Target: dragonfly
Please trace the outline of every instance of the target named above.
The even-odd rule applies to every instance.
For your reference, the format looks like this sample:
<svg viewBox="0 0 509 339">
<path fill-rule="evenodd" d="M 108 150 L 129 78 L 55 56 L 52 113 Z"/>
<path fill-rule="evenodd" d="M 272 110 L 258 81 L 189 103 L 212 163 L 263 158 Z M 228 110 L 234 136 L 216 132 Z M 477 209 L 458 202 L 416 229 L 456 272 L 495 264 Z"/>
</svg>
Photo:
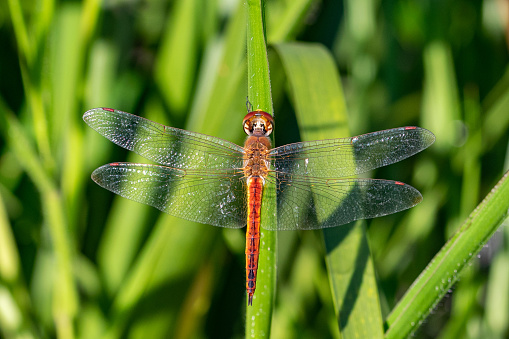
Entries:
<svg viewBox="0 0 509 339">
<path fill-rule="evenodd" d="M 412 207 L 422 201 L 422 196 L 418 190 L 407 184 L 391 180 L 354 178 L 359 174 L 403 160 L 429 147 L 435 140 L 433 133 L 421 127 L 401 127 L 345 138 L 299 142 L 272 148 L 270 135 L 274 127 L 274 121 L 271 115 L 261 110 L 250 111 L 245 117 L 242 124 L 247 137 L 243 147 L 220 138 L 163 125 L 129 113 L 109 108 L 95 108 L 84 113 L 83 119 L 91 127 L 114 143 L 158 164 L 145 164 L 125 162 L 115 162 L 101 166 L 92 172 L 92 178 L 98 185 L 125 198 L 154 207 L 173 216 L 195 222 L 229 228 L 241 228 L 247 225 L 246 238 L 246 286 L 248 306 L 252 304 L 256 286 L 260 241 L 260 227 L 268 231 L 289 230 L 313 230 L 338 226 L 360 219 L 374 218 L 398 212 Z M 270 203 L 262 203 L 263 194 L 267 199 Z"/>
</svg>

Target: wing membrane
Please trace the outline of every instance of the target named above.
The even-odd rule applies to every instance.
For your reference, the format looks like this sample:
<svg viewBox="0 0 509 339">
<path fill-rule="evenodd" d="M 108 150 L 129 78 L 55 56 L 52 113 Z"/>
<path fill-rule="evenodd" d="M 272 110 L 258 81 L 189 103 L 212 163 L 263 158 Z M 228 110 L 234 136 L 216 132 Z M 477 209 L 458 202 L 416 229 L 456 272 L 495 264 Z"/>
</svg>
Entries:
<svg viewBox="0 0 509 339">
<path fill-rule="evenodd" d="M 231 170 L 219 170 L 206 172 L 195 170 L 183 170 L 155 165 L 128 163 L 112 163 L 100 167 L 93 172 L 92 179 L 101 186 L 125 198 L 152 206 L 173 216 L 196 222 L 231 228 L 241 228 L 246 224 L 247 204 L 242 172 Z"/>
<path fill-rule="evenodd" d="M 340 179 L 336 180 L 318 179 L 296 176 L 291 177 L 287 174 L 276 173 L 265 179 L 269 185 L 276 185 L 277 191 L 277 227 L 261 223 L 263 227 L 270 230 L 320 229 L 342 225 L 358 219 L 368 219 L 395 213 L 413 207 L 422 200 L 421 194 L 414 187 L 395 181 L 371 179 Z"/>
<path fill-rule="evenodd" d="M 320 178 L 339 178 L 358 174 L 403 160 L 423 150 L 431 145 L 435 139 L 434 135 L 428 130 L 417 127 L 404 127 L 375 132 L 351 138 L 333 139 L 294 143 L 275 148 L 271 152 L 273 167 L 276 172 L 292 174 L 302 176 L 307 175 Z"/>
<path fill-rule="evenodd" d="M 103 108 L 96 108 L 86 112 L 83 117 L 84 121 L 95 130 L 119 146 L 135 152 L 148 159 L 167 166 L 179 169 L 224 169 L 241 168 L 243 161 L 243 148 L 235 144 L 219 138 L 162 125 L 141 117 L 120 111 Z"/>
</svg>

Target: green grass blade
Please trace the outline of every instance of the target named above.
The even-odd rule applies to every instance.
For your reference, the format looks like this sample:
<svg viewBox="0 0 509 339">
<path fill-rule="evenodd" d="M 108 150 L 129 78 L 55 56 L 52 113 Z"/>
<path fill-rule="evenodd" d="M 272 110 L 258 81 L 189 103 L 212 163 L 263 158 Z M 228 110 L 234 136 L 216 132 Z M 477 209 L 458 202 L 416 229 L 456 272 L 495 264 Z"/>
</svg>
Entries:
<svg viewBox="0 0 509 339">
<path fill-rule="evenodd" d="M 382 338 L 382 321 L 373 266 L 364 229 L 360 224 L 352 224 L 323 231 L 327 253 L 326 259 L 337 318 L 338 326 L 344 338 Z M 339 77 L 333 61 L 329 53 L 320 45 L 287 43 L 275 45 L 275 48 L 283 63 L 288 80 L 303 140 L 315 140 L 348 136 L 346 108 Z"/>
<path fill-rule="evenodd" d="M 505 333 L 509 330 L 509 325 L 507 321 L 509 318 L 509 289 L 505 287 L 509 286 L 509 270 L 507 269 L 509 266 L 509 249 L 505 247 L 505 250 L 500 252 L 500 255 L 494 258 L 490 272 L 490 279 L 487 286 L 486 299 L 486 311 L 487 315 L 486 319 L 493 331 L 499 338 L 503 338 Z M 509 228 L 504 226 L 502 232 L 506 241 L 509 240 Z"/>
<path fill-rule="evenodd" d="M 253 109 L 261 109 L 272 114 L 272 98 L 269 75 L 269 69 L 264 28 L 264 1 L 256 0 L 248 0 L 247 5 L 247 52 L 248 86 L 248 97 Z M 268 231 L 261 229 L 260 242 L 259 267 L 257 277 L 257 285 L 252 306 L 247 306 L 245 332 L 247 338 L 253 338 L 268 337 L 270 331 L 276 282 L 276 232 Z M 262 201 L 262 206 L 276 207 L 274 187 L 267 185 L 264 189 Z M 269 213 L 267 208 L 262 208 L 262 217 L 263 223 L 272 224 L 276 223 L 274 209 Z"/>
<path fill-rule="evenodd" d="M 314 2 L 310 0 L 293 0 L 295 1 L 286 2 L 284 5 L 281 3 L 272 2 L 273 7 L 280 6 L 285 6 L 284 11 L 276 11 L 275 8 L 268 8 L 272 11 L 267 11 L 269 24 L 272 23 L 269 27 L 267 40 L 268 40 L 270 44 L 286 41 L 292 38 L 294 38 L 299 28 L 304 22 L 304 18 L 308 13 L 309 9 Z"/>
<path fill-rule="evenodd" d="M 12 282 L 19 278 L 21 268 L 20 265 L 20 260 L 17 247 L 14 236 L 12 232 L 7 213 L 6 212 L 1 193 L 0 195 L 0 276 L 4 282 Z"/>
<path fill-rule="evenodd" d="M 72 253 L 68 227 L 60 194 L 41 164 L 38 157 L 31 144 L 30 140 L 17 119 L 8 111 L 2 103 L 0 118 L 0 129 L 7 140 L 18 160 L 30 177 L 41 195 L 42 208 L 52 242 L 54 254 L 57 260 L 56 273 L 52 286 L 53 308 L 53 314 L 58 335 L 62 338 L 74 338 L 74 320 L 78 307 L 78 299 L 72 271 Z"/>
<path fill-rule="evenodd" d="M 247 54 L 248 76 L 248 96 L 249 100 L 253 106 L 253 110 L 260 109 L 272 114 L 272 100 L 270 88 L 269 68 L 267 54 L 265 33 L 264 28 L 263 1 L 259 0 L 251 0 L 247 2 Z"/>
<path fill-rule="evenodd" d="M 33 60 L 33 47 L 30 40 L 28 36 L 28 32 L 25 21 L 23 15 L 22 8 L 21 4 L 19 0 L 8 0 L 10 14 L 19 50 L 21 55 L 26 59 L 30 65 Z"/>
<path fill-rule="evenodd" d="M 193 0 L 181 0 L 173 2 L 174 10 L 171 14 L 157 59 L 155 71 L 155 78 L 163 96 L 169 108 L 175 113 L 183 115 L 188 106 L 192 89 L 194 85 L 200 40 L 199 37 L 200 28 L 202 24 L 202 18 L 200 10 L 203 5 L 201 1 Z"/>
<path fill-rule="evenodd" d="M 475 210 L 471 214 L 455 234 L 436 255 L 425 270 L 419 277 L 387 318 L 388 329 L 385 338 L 405 338 L 417 328 L 458 279 L 458 275 L 468 264 L 470 260 L 479 252 L 505 219 L 509 208 L 509 171 L 503 177 Z"/>
<path fill-rule="evenodd" d="M 454 63 L 451 55 L 450 46 L 443 42 L 434 42 L 429 44 L 424 52 L 424 58 L 425 80 L 423 92 L 423 109 L 422 120 L 423 126 L 432 131 L 436 136 L 436 142 L 435 149 L 443 151 L 448 149 L 454 145 L 459 138 L 458 129 L 454 129 L 454 123 L 460 119 L 460 109 L 457 86 L 454 71 Z"/>
<path fill-rule="evenodd" d="M 43 160 L 43 165 L 48 169 L 54 169 L 54 160 L 51 153 L 46 110 L 44 106 L 43 91 L 40 85 L 41 75 L 44 71 L 42 69 L 42 53 L 38 53 L 38 46 L 36 46 L 37 41 L 29 36 L 29 29 L 26 27 L 31 25 L 25 22 L 24 15 L 21 4 L 18 0 L 10 0 L 8 3 L 20 56 L 19 61 L 25 94 L 29 105 L 33 120 L 33 128 L 35 132 L 37 144 Z"/>
<path fill-rule="evenodd" d="M 509 66 L 492 91 L 487 96 L 483 103 L 484 123 L 482 124 L 483 146 L 482 144 L 484 150 L 490 150 L 502 138 L 506 135 L 509 127 L 509 114 L 507 114 L 507 108 L 509 104 Z"/>
<path fill-rule="evenodd" d="M 18 247 L 16 243 L 11 224 L 8 217 L 2 194 L 0 194 L 0 305 L 0 323 L 1 333 L 14 337 L 16 333 L 21 333 L 28 338 L 36 338 L 30 327 L 34 326 L 31 321 L 26 321 L 33 310 L 29 302 L 29 295 L 21 275 L 21 260 L 18 251 Z"/>
<path fill-rule="evenodd" d="M 59 157 L 59 171 L 61 171 L 62 191 L 69 219 L 73 221 L 77 219 L 80 212 L 81 205 L 76 201 L 80 187 L 83 183 L 82 179 L 83 158 L 79 152 L 83 149 L 81 119 L 77 118 L 78 104 L 77 87 L 81 78 L 82 62 L 80 40 L 75 37 L 80 36 L 79 26 L 75 24 L 80 20 L 82 13 L 81 7 L 75 4 L 63 6 L 56 16 L 52 37 L 53 47 L 50 59 L 51 80 L 46 84 L 48 92 L 53 93 L 52 104 L 47 111 L 48 127 L 51 132 L 50 139 L 54 151 Z M 64 155 L 58 154 L 56 148 L 65 145 L 62 149 Z M 70 223 L 74 228 L 75 222 Z"/>
</svg>

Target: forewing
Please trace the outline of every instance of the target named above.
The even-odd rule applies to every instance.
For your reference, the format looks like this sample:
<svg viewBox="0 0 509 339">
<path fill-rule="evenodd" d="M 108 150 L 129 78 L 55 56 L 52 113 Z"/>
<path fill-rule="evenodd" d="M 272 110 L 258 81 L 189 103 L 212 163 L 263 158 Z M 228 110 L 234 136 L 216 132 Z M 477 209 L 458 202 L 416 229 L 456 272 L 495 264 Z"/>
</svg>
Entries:
<svg viewBox="0 0 509 339">
<path fill-rule="evenodd" d="M 155 165 L 128 163 L 112 163 L 100 167 L 93 172 L 92 179 L 102 187 L 128 199 L 152 206 L 173 216 L 192 221 L 216 226 L 232 228 L 242 228 L 246 223 L 247 208 L 245 186 L 242 178 L 244 173 L 231 170 L 218 170 L 205 172 L 197 170 L 183 170 Z"/>
<path fill-rule="evenodd" d="M 96 108 L 86 112 L 83 117 L 84 121 L 95 130 L 119 146 L 135 152 L 148 159 L 167 166 L 179 169 L 222 169 L 241 168 L 243 164 L 243 148 L 235 144 L 219 138 L 162 125 L 141 117 L 117 110 L 106 108 Z"/>
<path fill-rule="evenodd" d="M 370 179 L 340 179 L 334 180 L 318 179 L 296 176 L 291 177 L 283 173 L 273 173 L 266 179 L 267 185 L 275 185 L 277 194 L 277 223 L 276 227 L 264 224 L 262 218 L 262 227 L 272 230 L 318 229 L 339 226 L 355 220 L 374 218 L 398 212 L 413 207 L 422 200 L 421 194 L 413 187 L 397 181 Z"/>
<path fill-rule="evenodd" d="M 431 145 L 435 139 L 434 135 L 428 130 L 417 127 L 404 127 L 375 132 L 351 138 L 332 139 L 294 143 L 275 148 L 270 153 L 273 168 L 277 172 L 303 176 L 306 175 L 321 178 L 341 178 L 366 172 L 370 170 L 397 162 L 409 157 L 423 150 Z"/>
</svg>

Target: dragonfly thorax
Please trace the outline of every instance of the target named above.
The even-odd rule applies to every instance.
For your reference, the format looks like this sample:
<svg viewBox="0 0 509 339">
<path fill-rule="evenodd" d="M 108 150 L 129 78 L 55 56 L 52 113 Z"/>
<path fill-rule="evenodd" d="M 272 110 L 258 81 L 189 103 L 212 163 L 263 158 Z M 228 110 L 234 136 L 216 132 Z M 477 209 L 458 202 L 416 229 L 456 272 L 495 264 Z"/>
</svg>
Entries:
<svg viewBox="0 0 509 339">
<path fill-rule="evenodd" d="M 249 136 L 244 145 L 245 152 L 244 161 L 244 171 L 245 177 L 257 176 L 264 177 L 266 176 L 269 169 L 269 151 L 271 148 L 271 143 L 269 138 L 264 136 L 260 137 L 254 136 Z"/>
</svg>

